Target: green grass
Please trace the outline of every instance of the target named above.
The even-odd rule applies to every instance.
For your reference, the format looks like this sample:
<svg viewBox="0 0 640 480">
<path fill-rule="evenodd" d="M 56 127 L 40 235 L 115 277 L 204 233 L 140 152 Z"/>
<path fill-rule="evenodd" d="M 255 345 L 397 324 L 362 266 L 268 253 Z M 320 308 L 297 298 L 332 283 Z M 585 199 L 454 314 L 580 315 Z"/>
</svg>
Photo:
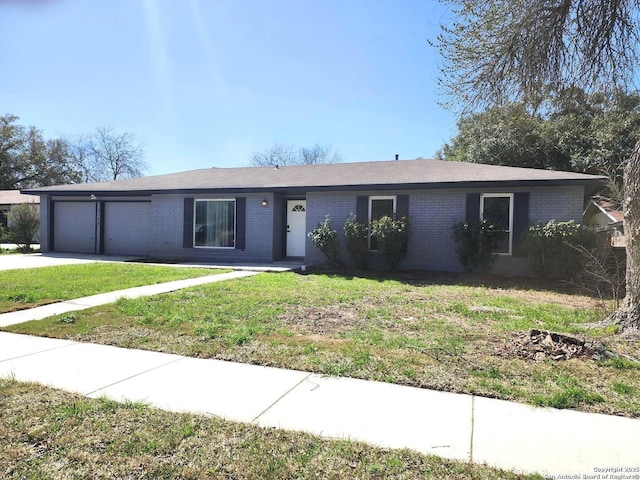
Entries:
<svg viewBox="0 0 640 480">
<path fill-rule="evenodd" d="M 212 417 L 164 412 L 139 403 L 118 403 L 105 398 L 91 399 L 33 384 L 0 379 L 0 476 L 7 479 L 119 478 L 250 479 L 294 478 L 299 479 L 440 479 L 444 480 L 489 479 L 541 479 L 541 476 L 527 475 L 424 455 L 408 450 L 392 450 L 373 447 L 362 443 L 343 440 L 326 440 L 312 435 L 241 424 Z"/>
<path fill-rule="evenodd" d="M 286 368 L 499 398 L 527 403 L 636 417 L 640 416 L 640 383 L 635 362 L 621 358 L 598 362 L 587 358 L 560 362 L 506 358 L 495 355 L 514 330 L 547 329 L 560 332 L 590 334 L 583 324 L 600 319 L 595 300 L 570 294 L 526 288 L 526 284 L 513 287 L 404 279 L 400 277 L 376 278 L 317 274 L 271 273 L 187 289 L 165 295 L 136 299 L 123 299 L 113 304 L 52 318 L 5 328 L 14 332 L 57 337 L 186 355 Z M 640 345 L 608 338 L 610 349 L 632 354 Z M 623 394 L 611 387 L 618 382 L 632 388 Z"/>
<path fill-rule="evenodd" d="M 220 273 L 224 270 L 218 270 L 171 267 L 126 263 L 91 263 L 87 264 L 46 267 L 34 269 L 23 269 L 0 271 L 0 313 L 29 308 L 36 306 L 102 293 L 139 286 Z"/>
</svg>

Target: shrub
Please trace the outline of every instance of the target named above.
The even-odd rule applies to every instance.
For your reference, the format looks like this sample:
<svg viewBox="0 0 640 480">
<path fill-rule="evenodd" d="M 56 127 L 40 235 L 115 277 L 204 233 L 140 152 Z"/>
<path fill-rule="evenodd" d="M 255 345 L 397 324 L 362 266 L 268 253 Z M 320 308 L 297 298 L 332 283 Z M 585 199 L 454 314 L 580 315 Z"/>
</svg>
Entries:
<svg viewBox="0 0 640 480">
<path fill-rule="evenodd" d="M 9 238 L 12 242 L 16 243 L 21 251 L 26 252 L 31 251 L 31 244 L 36 237 L 39 231 L 40 224 L 39 207 L 34 203 L 25 203 L 12 206 L 8 216 L 10 225 L 9 229 Z"/>
<path fill-rule="evenodd" d="M 336 230 L 331 228 L 330 216 L 327 214 L 324 220 L 319 223 L 316 228 L 315 228 L 308 233 L 308 237 L 312 240 L 314 244 L 327 258 L 330 265 L 337 267 L 341 265 L 341 262 L 339 258 L 339 243 Z"/>
<path fill-rule="evenodd" d="M 363 269 L 367 269 L 368 267 L 369 256 L 368 241 L 368 225 L 357 221 L 356 217 L 352 214 L 350 214 L 345 221 L 344 228 L 346 247 L 349 255 L 356 268 Z"/>
<path fill-rule="evenodd" d="M 545 224 L 540 223 L 530 226 L 524 242 L 524 247 L 529 256 L 532 270 L 539 276 L 546 278 L 554 278 L 568 280 L 573 280 L 583 269 L 587 259 L 581 250 L 592 250 L 596 244 L 596 236 L 593 231 L 573 221 L 561 222 L 551 220 Z"/>
<path fill-rule="evenodd" d="M 495 253 L 506 233 L 484 220 L 481 221 L 474 223 L 462 222 L 455 224 L 452 228 L 452 239 L 457 243 L 456 252 L 460 263 L 467 272 L 476 271 L 486 273 L 491 270 L 497 258 Z"/>
<path fill-rule="evenodd" d="M 400 260 L 406 253 L 406 245 L 410 235 L 410 220 L 406 217 L 396 219 L 386 216 L 371 222 L 371 234 L 377 243 L 378 250 L 388 263 L 388 266 L 391 271 L 397 270 Z"/>
</svg>

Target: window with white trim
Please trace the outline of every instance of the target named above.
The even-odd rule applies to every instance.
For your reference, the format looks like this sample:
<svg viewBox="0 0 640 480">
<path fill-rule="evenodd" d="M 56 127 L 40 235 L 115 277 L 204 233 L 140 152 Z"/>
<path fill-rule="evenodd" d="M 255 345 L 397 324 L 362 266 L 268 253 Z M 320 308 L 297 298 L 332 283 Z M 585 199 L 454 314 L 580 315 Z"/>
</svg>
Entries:
<svg viewBox="0 0 640 480">
<path fill-rule="evenodd" d="M 235 199 L 216 199 L 214 200 L 195 200 L 194 217 L 194 247 L 209 248 L 235 248 L 236 204 Z"/>
<path fill-rule="evenodd" d="M 481 194 L 480 203 L 480 218 L 486 221 L 506 233 L 500 244 L 496 253 L 504 255 L 512 255 L 513 221 L 513 194 L 500 193 Z"/>
<path fill-rule="evenodd" d="M 387 216 L 394 218 L 396 211 L 396 196 L 371 196 L 369 199 L 369 218 L 368 216 L 369 223 L 384 217 Z M 369 249 L 373 251 L 377 251 L 377 244 L 374 238 L 369 235 Z"/>
</svg>

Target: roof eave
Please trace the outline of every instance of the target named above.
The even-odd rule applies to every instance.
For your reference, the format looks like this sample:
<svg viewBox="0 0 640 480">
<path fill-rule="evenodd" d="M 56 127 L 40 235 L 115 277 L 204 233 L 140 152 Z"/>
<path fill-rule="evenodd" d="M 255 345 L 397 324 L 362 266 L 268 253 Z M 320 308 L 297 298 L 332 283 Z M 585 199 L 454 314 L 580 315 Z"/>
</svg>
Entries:
<svg viewBox="0 0 640 480">
<path fill-rule="evenodd" d="M 524 180 L 495 180 L 399 183 L 361 184 L 295 186 L 251 187 L 197 188 L 174 188 L 131 190 L 120 189 L 102 190 L 94 188 L 66 190 L 62 188 L 40 189 L 28 189 L 21 192 L 30 195 L 45 195 L 88 196 L 92 195 L 111 196 L 125 195 L 130 196 L 146 196 L 156 194 L 178 194 L 227 193 L 297 193 L 326 191 L 407 190 L 442 189 L 447 188 L 509 188 L 514 187 L 583 185 L 588 195 L 602 188 L 604 181 L 600 179 L 578 179 L 546 179 Z"/>
</svg>

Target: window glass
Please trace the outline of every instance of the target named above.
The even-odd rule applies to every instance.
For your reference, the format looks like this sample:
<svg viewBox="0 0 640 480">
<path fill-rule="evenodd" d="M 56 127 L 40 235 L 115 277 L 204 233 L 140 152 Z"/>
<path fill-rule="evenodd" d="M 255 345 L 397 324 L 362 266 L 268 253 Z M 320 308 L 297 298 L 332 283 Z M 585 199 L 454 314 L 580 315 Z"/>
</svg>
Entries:
<svg viewBox="0 0 640 480">
<path fill-rule="evenodd" d="M 511 254 L 511 220 L 512 196 L 487 196 L 482 196 L 482 218 L 506 233 L 498 249 L 498 253 Z"/>
<path fill-rule="evenodd" d="M 371 222 L 377 220 L 386 216 L 393 217 L 395 212 L 395 197 L 390 197 L 388 198 L 372 198 L 370 201 L 370 212 L 369 219 Z M 375 239 L 370 237 L 370 250 L 377 250 L 377 243 Z"/>
<path fill-rule="evenodd" d="M 371 211 L 370 220 L 372 221 L 377 220 L 385 216 L 393 216 L 394 212 L 394 199 L 371 199 Z"/>
<path fill-rule="evenodd" d="M 233 248 L 235 245 L 235 200 L 196 200 L 195 206 L 194 239 L 194 246 L 201 247 Z"/>
</svg>

